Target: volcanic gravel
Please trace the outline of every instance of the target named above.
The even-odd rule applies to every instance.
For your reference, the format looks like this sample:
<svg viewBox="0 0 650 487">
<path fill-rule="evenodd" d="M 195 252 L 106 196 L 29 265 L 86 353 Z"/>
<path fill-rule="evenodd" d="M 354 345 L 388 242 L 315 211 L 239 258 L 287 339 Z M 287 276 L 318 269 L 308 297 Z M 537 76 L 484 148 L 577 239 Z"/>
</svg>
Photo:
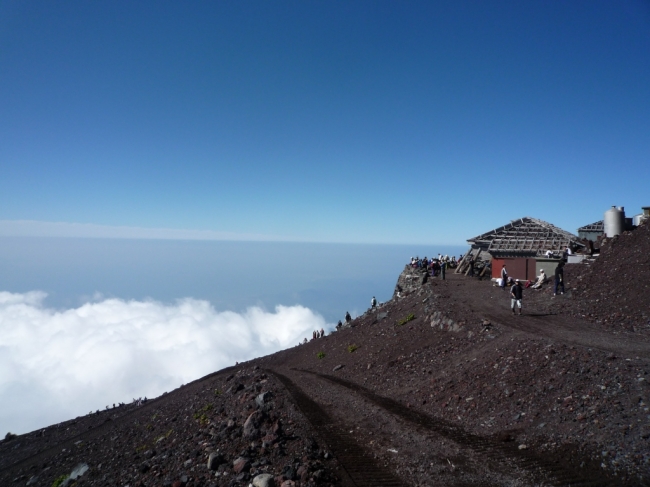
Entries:
<svg viewBox="0 0 650 487">
<path fill-rule="evenodd" d="M 140 406 L 121 406 L 0 442 L 0 485 L 48 486 L 82 462 L 90 466 L 76 486 L 249 486 L 260 473 L 270 473 L 276 486 L 335 485 L 489 486 L 568 485 L 650 485 L 650 347 L 647 292 L 649 229 L 647 225 L 603 243 L 601 254 L 593 263 L 565 266 L 566 294 L 553 297 L 551 282 L 540 291 L 524 290 L 524 316 L 511 315 L 509 294 L 487 280 L 481 281 L 448 272 L 446 280 L 427 279 L 407 265 L 398 279 L 402 294 L 355 319 L 352 325 L 319 339 L 212 374 Z"/>
<path fill-rule="evenodd" d="M 629 331 L 650 335 L 650 224 L 646 223 L 633 231 L 627 232 L 613 238 L 604 238 L 600 244 L 600 254 L 593 263 L 583 264 L 574 264 L 565 266 L 565 277 L 571 285 L 571 300 L 558 307 L 554 311 L 581 317 L 615 331 Z M 550 293 L 550 285 L 544 294 Z"/>
</svg>

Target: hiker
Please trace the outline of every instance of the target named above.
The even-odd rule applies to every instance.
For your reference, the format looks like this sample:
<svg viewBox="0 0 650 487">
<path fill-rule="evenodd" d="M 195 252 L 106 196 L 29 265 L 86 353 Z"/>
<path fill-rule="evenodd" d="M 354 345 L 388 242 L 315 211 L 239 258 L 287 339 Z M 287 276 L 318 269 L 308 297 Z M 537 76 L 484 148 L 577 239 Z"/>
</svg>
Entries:
<svg viewBox="0 0 650 487">
<path fill-rule="evenodd" d="M 341 328 L 342 327 L 342 323 L 341 320 L 339 320 L 336 326 L 336 328 L 337 330 Z"/>
<path fill-rule="evenodd" d="M 348 324 L 351 322 L 351 317 L 349 313 L 349 312 L 346 311 L 345 320 L 347 325 Z"/>
<path fill-rule="evenodd" d="M 377 301 L 375 297 L 373 295 L 371 302 L 371 307 L 374 308 L 377 306 Z"/>
<path fill-rule="evenodd" d="M 501 274 L 501 286 L 500 286 L 502 290 L 505 290 L 506 285 L 508 281 L 508 275 L 507 271 L 506 266 L 505 264 L 502 265 Z"/>
<path fill-rule="evenodd" d="M 321 328 L 320 332 L 320 336 L 322 339 L 325 335 L 324 329 L 322 328 Z"/>
<path fill-rule="evenodd" d="M 446 268 L 447 264 L 446 261 L 442 261 L 440 265 L 440 275 L 442 280 L 445 280 L 445 276 Z"/>
<path fill-rule="evenodd" d="M 547 282 L 547 277 L 543 269 L 540 269 L 540 274 L 537 279 L 537 280 L 534 285 L 531 286 L 532 289 L 540 289 L 543 284 Z"/>
<path fill-rule="evenodd" d="M 523 290 L 519 279 L 516 279 L 515 282 L 511 288 L 510 292 L 511 296 L 511 305 L 512 313 L 515 314 L 515 305 L 517 305 L 519 310 L 519 315 L 523 314 L 522 313 L 522 304 Z"/>
<path fill-rule="evenodd" d="M 475 263 L 474 258 L 470 257 L 469 264 L 468 263 L 469 267 L 468 276 L 470 277 L 474 277 L 474 265 Z"/>
<path fill-rule="evenodd" d="M 555 271 L 554 294 L 552 295 L 556 296 L 558 292 L 558 287 L 562 288 L 560 294 L 564 294 L 565 290 L 563 279 L 563 272 L 564 262 L 560 262 L 556 268 Z"/>
</svg>

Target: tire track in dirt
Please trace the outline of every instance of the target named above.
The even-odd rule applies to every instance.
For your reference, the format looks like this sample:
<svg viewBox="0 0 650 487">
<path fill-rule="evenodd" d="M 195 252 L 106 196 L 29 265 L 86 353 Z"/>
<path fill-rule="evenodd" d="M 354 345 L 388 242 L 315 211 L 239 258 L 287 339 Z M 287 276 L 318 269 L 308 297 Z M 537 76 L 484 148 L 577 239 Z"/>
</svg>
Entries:
<svg viewBox="0 0 650 487">
<path fill-rule="evenodd" d="M 277 371 L 269 370 L 268 372 L 276 376 L 289 392 L 294 399 L 300 410 L 311 423 L 318 434 L 330 448 L 349 477 L 348 483 L 356 487 L 405 487 L 405 484 L 384 467 L 376 462 L 373 457 L 364 450 L 355 440 L 333 421 L 331 417 L 296 384 L 290 379 Z"/>
<path fill-rule="evenodd" d="M 494 439 L 484 437 L 468 432 L 459 426 L 440 418 L 436 418 L 408 408 L 393 399 L 381 396 L 364 387 L 341 378 L 309 371 L 295 369 L 299 372 L 310 374 L 353 391 L 377 406 L 420 428 L 424 428 L 432 432 L 451 440 L 460 445 L 475 451 L 503 464 L 510 463 L 521 469 L 531 473 L 539 482 L 548 482 L 552 485 L 559 487 L 601 487 L 618 485 L 610 479 L 606 480 L 597 472 L 579 470 L 569 465 L 562 464 L 554 458 L 539 455 L 528 449 L 520 450 L 513 444 L 501 442 Z"/>
<path fill-rule="evenodd" d="M 582 321 L 576 318 L 549 314 L 524 314 L 520 316 L 511 314 L 489 303 L 483 316 L 489 320 L 509 328 L 535 335 L 549 338 L 572 345 L 599 350 L 629 357 L 641 357 L 650 360 L 650 343 L 638 340 L 633 337 L 617 336 L 599 329 L 590 323 Z"/>
</svg>

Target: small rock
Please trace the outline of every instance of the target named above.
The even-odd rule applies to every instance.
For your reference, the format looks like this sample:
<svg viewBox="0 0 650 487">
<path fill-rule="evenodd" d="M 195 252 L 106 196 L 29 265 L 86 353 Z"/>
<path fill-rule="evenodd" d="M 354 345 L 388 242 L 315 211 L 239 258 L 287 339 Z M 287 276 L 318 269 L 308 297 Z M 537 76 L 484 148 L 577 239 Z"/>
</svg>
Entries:
<svg viewBox="0 0 650 487">
<path fill-rule="evenodd" d="M 519 450 L 526 450 L 528 448 L 527 445 L 523 444 L 520 444 L 518 447 Z"/>
<path fill-rule="evenodd" d="M 266 473 L 264 474 L 258 475 L 253 479 L 252 483 L 253 487 L 275 487 L 275 481 L 273 475 Z"/>
<path fill-rule="evenodd" d="M 211 470 L 216 470 L 223 462 L 225 464 L 224 459 L 222 454 L 217 452 L 212 452 L 208 458 L 208 468 Z"/>
<path fill-rule="evenodd" d="M 249 460 L 248 459 L 243 457 L 240 457 L 233 461 L 233 469 L 236 474 L 239 474 L 250 469 L 251 464 Z"/>
<path fill-rule="evenodd" d="M 259 411 L 254 411 L 256 412 L 251 413 L 244 424 L 243 429 L 243 436 L 247 438 L 254 439 L 259 436 L 259 431 L 257 427 L 258 426 L 262 416 Z"/>
<path fill-rule="evenodd" d="M 336 366 L 333 369 L 333 371 L 337 371 L 343 368 L 345 366 L 341 364 Z"/>
<path fill-rule="evenodd" d="M 256 397 L 255 401 L 257 406 L 260 407 L 264 406 L 265 403 L 272 397 L 272 393 L 270 392 L 263 392 Z"/>
</svg>

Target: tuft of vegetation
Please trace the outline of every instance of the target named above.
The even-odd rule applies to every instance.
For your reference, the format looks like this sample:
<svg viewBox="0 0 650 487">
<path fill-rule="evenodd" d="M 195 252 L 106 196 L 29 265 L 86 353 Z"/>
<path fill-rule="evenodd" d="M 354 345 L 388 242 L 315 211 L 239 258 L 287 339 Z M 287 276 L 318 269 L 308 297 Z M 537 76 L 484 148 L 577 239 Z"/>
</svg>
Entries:
<svg viewBox="0 0 650 487">
<path fill-rule="evenodd" d="M 214 394 L 215 396 L 219 396 L 222 395 L 222 391 L 218 389 L 215 389 Z"/>
<path fill-rule="evenodd" d="M 401 320 L 400 320 L 396 323 L 401 326 L 416 318 L 414 314 L 411 313 Z"/>
<path fill-rule="evenodd" d="M 64 474 L 57 478 L 56 478 L 52 485 L 52 487 L 59 487 L 64 481 L 68 479 L 69 475 L 65 474 Z"/>
<path fill-rule="evenodd" d="M 166 434 L 159 437 L 155 440 L 154 444 L 159 442 L 167 438 L 173 433 L 173 429 L 170 429 Z"/>
<path fill-rule="evenodd" d="M 322 359 L 327 355 L 324 352 L 320 351 L 317 353 L 317 357 L 318 359 Z"/>
<path fill-rule="evenodd" d="M 211 404 L 207 404 L 202 408 L 197 411 L 194 415 L 194 419 L 198 419 L 201 415 L 203 415 L 213 409 L 213 405 Z"/>
<path fill-rule="evenodd" d="M 356 344 L 352 344 L 347 347 L 348 352 L 352 353 L 353 352 L 359 348 Z"/>
<path fill-rule="evenodd" d="M 207 404 L 193 415 L 194 419 L 199 421 L 201 425 L 205 425 L 209 422 L 209 418 L 207 417 L 206 413 L 213 409 L 213 405 L 211 404 Z"/>
</svg>

